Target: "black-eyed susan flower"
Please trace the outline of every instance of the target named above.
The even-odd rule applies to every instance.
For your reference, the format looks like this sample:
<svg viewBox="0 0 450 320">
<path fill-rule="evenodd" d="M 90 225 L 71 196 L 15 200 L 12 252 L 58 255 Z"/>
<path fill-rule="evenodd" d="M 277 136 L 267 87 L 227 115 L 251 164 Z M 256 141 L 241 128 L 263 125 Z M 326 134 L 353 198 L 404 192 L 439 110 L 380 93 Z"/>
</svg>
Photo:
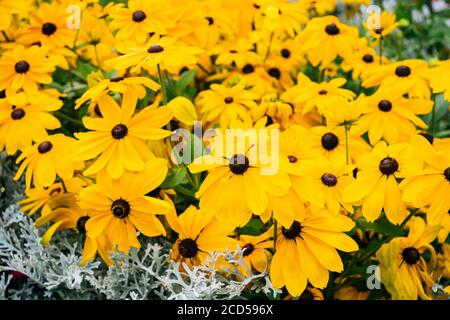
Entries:
<svg viewBox="0 0 450 320">
<path fill-rule="evenodd" d="M 35 144 L 25 149 L 18 158 L 16 162 L 21 164 L 14 179 L 18 180 L 26 169 L 25 179 L 27 188 L 31 187 L 31 183 L 38 187 L 49 187 L 54 183 L 57 176 L 63 180 L 72 178 L 74 171 L 75 165 L 72 160 L 73 144 L 75 140 L 62 134 L 56 134 L 49 136 L 40 138 Z"/>
<path fill-rule="evenodd" d="M 4 99 L 0 99 L 0 150 L 6 149 L 7 154 L 12 155 L 18 150 L 22 150 L 32 144 L 32 141 L 47 135 L 47 130 L 57 129 L 61 126 L 60 121 L 49 112 L 60 109 L 62 105 L 61 101 L 45 94 L 31 96 L 19 94 L 10 99 L 21 104 L 14 105 L 10 103 L 9 98 Z"/>
<path fill-rule="evenodd" d="M 184 66 L 196 64 L 197 60 L 196 56 L 204 51 L 201 48 L 178 45 L 175 38 L 166 37 L 152 36 L 143 46 L 125 49 L 120 52 L 125 54 L 124 55 L 111 59 L 105 62 L 117 70 L 122 70 L 131 67 L 133 71 L 142 68 L 151 68 L 159 65 L 162 70 L 171 69 Z"/>
<path fill-rule="evenodd" d="M 178 216 L 173 212 L 167 216 L 170 227 L 178 234 L 178 238 L 172 248 L 171 258 L 176 261 L 181 263 L 185 263 L 189 266 L 197 265 L 207 263 L 207 258 L 214 252 L 225 252 L 227 249 L 231 251 L 235 249 L 237 244 L 236 240 L 228 236 L 235 230 L 233 225 L 220 223 L 213 215 L 198 209 L 193 206 L 189 206 L 183 213 Z"/>
<path fill-rule="evenodd" d="M 417 116 L 429 113 L 433 106 L 433 101 L 425 99 L 408 99 L 404 97 L 402 91 L 389 89 L 378 90 L 374 95 L 362 99 L 362 116 L 352 128 L 353 132 L 358 135 L 368 132 L 369 141 L 373 146 L 382 138 L 389 143 L 396 143 L 402 141 L 408 141 L 411 136 L 416 133 L 416 128 L 427 129 L 428 127 L 424 121 Z"/>
<path fill-rule="evenodd" d="M 418 170 L 409 174 L 401 184 L 403 190 L 403 199 L 407 202 L 413 203 L 415 206 L 420 207 L 428 205 L 430 206 L 427 212 L 427 219 L 428 223 L 435 225 L 440 223 L 448 213 L 450 209 L 450 152 L 437 152 L 424 137 L 417 135 L 412 138 L 411 143 L 417 157 L 419 157 L 424 161 L 426 166 L 423 170 Z"/>
<path fill-rule="evenodd" d="M 305 165 L 305 169 L 308 175 L 317 182 L 310 187 L 317 187 L 312 192 L 324 195 L 325 204 L 329 211 L 334 214 L 338 214 L 343 206 L 347 211 L 352 212 L 353 210 L 352 206 L 344 203 L 342 196 L 343 190 L 353 181 L 352 172 L 354 168 L 354 165 L 347 165 L 344 159 L 339 157 L 336 157 L 332 159 L 329 159 L 322 157 L 309 162 Z"/>
<path fill-rule="evenodd" d="M 30 16 L 30 24 L 25 29 L 19 38 L 18 41 L 28 45 L 38 42 L 44 47 L 51 49 L 56 48 L 60 48 L 66 46 L 72 46 L 75 40 L 77 31 L 75 28 L 71 29 L 68 26 L 69 14 L 67 11 L 67 6 L 55 1 L 51 3 L 42 2 L 39 6 Z"/>
<path fill-rule="evenodd" d="M 419 98 L 430 99 L 429 78 L 429 71 L 427 63 L 425 61 L 416 59 L 410 59 L 396 62 L 368 70 L 365 74 L 365 79 L 362 84 L 364 87 L 369 88 L 377 86 L 380 86 L 380 89 L 394 90 L 398 90 L 406 94 L 413 98 Z"/>
<path fill-rule="evenodd" d="M 225 223 L 231 223 L 237 226 L 246 224 L 253 213 L 258 215 L 263 214 L 269 204 L 269 195 L 282 196 L 288 192 L 290 185 L 289 176 L 277 168 L 271 166 L 272 164 L 265 159 L 269 154 L 264 155 L 265 141 L 253 141 L 251 133 L 236 131 L 235 134 L 237 139 L 228 137 L 224 139 L 216 138 L 211 142 L 212 154 L 205 155 L 197 158 L 189 166 L 190 172 L 195 173 L 210 170 L 195 196 L 200 199 L 200 208 L 214 215 L 221 221 Z M 232 144 L 234 148 L 224 147 L 228 144 Z M 259 149 L 264 151 L 252 152 Z"/>
<path fill-rule="evenodd" d="M 112 178 L 119 178 L 125 170 L 140 171 L 145 167 L 145 161 L 151 157 L 152 153 L 144 142 L 146 140 L 157 140 L 162 139 L 170 135 L 170 131 L 159 129 L 169 122 L 172 117 L 172 111 L 166 107 L 158 108 L 155 104 L 147 107 L 134 115 L 136 104 L 136 96 L 130 91 L 126 91 L 123 96 L 121 108 L 109 95 L 104 95 L 98 102 L 102 118 L 83 117 L 85 127 L 94 131 L 76 133 L 75 136 L 79 139 L 74 146 L 74 159 L 81 161 L 98 158 L 89 168 L 84 171 L 84 175 L 91 175 L 105 169 Z"/>
<path fill-rule="evenodd" d="M 318 109 L 320 113 L 325 114 L 341 104 L 346 100 L 350 100 L 354 98 L 355 94 L 349 90 L 341 88 L 346 82 L 346 79 L 342 78 L 337 78 L 328 82 L 326 81 L 319 83 L 310 80 L 307 76 L 300 72 L 297 78 L 297 84 L 287 90 L 282 96 L 282 97 L 294 102 L 297 108 L 304 114 L 305 114 L 316 108 Z"/>
<path fill-rule="evenodd" d="M 283 129 L 289 126 L 290 119 L 293 113 L 293 109 L 291 105 L 281 100 L 277 94 L 267 94 L 261 98 L 261 101 L 259 105 L 251 109 L 250 112 L 255 122 L 265 116 L 270 117 L 271 121 L 279 124 Z"/>
<path fill-rule="evenodd" d="M 370 146 L 360 137 L 356 135 L 350 134 L 346 137 L 345 126 L 318 126 L 312 127 L 309 131 L 309 138 L 311 142 L 312 148 L 324 156 L 331 158 L 340 158 L 344 159 L 355 160 L 365 153 L 370 151 Z"/>
<path fill-rule="evenodd" d="M 336 249 L 346 252 L 358 251 L 358 244 L 343 232 L 353 229 L 354 221 L 342 215 L 334 215 L 326 211 L 296 213 L 295 220 L 289 228 L 279 227 L 275 254 L 272 259 L 270 269 L 270 277 L 274 288 L 282 288 L 284 285 L 292 296 L 300 296 L 305 289 L 308 281 L 316 288 L 323 288 L 327 285 L 329 277 L 329 271 L 340 272 L 344 269 L 342 261 Z"/>
<path fill-rule="evenodd" d="M 161 184 L 167 174 L 167 163 L 164 159 L 154 158 L 146 164 L 144 169 L 138 173 L 125 172 L 119 179 L 112 179 L 105 173 L 98 174 L 96 183 L 80 191 L 79 195 L 81 208 L 88 210 L 91 217 L 85 225 L 88 237 L 95 238 L 104 234 L 118 250 L 127 253 L 131 247 L 139 248 L 140 244 L 137 238 L 136 229 L 146 236 L 151 237 L 167 234 L 157 215 L 165 214 L 172 208 L 167 202 L 145 195 Z"/>
<path fill-rule="evenodd" d="M 20 89 L 22 89 L 28 93 L 32 93 L 38 91 L 38 83 L 47 84 L 52 82 L 52 78 L 50 74 L 55 69 L 54 64 L 51 60 L 46 57 L 46 49 L 36 46 L 25 48 L 19 46 L 11 50 L 5 52 L 0 59 L 0 90 L 4 90 L 15 93 Z"/>
<path fill-rule="evenodd" d="M 402 199 L 402 194 L 397 179 L 403 177 L 409 172 L 413 172 L 421 169 L 421 161 L 414 156 L 414 152 L 405 143 L 387 146 L 386 142 L 382 141 L 373 147 L 372 153 L 365 154 L 358 160 L 357 165 L 358 170 L 356 180 L 345 188 L 343 194 L 343 201 L 355 203 L 362 200 L 362 212 L 365 218 L 369 221 L 373 221 L 379 217 L 383 209 L 389 221 L 395 224 L 399 224 L 408 216 L 408 211 L 405 203 Z"/>
<path fill-rule="evenodd" d="M 219 44 L 211 50 L 211 54 L 217 54 L 217 58 L 215 62 L 218 65 L 223 65 L 230 66 L 234 64 L 239 68 L 243 68 L 247 64 L 251 64 L 253 65 L 261 63 L 261 57 L 255 52 L 252 44 L 247 41 L 247 39 L 241 38 L 236 41 L 223 42 Z"/>
<path fill-rule="evenodd" d="M 257 105 L 255 101 L 259 99 L 258 95 L 251 91 L 245 89 L 245 83 L 242 81 L 233 86 L 229 86 L 217 84 L 212 84 L 209 90 L 202 91 L 197 98 L 196 103 L 200 108 L 200 112 L 204 121 L 212 124 L 219 123 L 222 128 L 227 128 L 232 121 L 238 119 L 245 123 L 250 124 L 252 123 L 252 119 L 249 110 L 256 107 Z"/>
<path fill-rule="evenodd" d="M 413 300 L 419 298 L 428 300 L 432 299 L 430 290 L 434 283 L 431 277 L 431 273 L 434 268 L 433 263 L 436 263 L 434 248 L 429 244 L 436 238 L 439 226 L 432 226 L 426 225 L 425 221 L 419 217 L 415 217 L 408 223 L 409 229 L 409 233 L 407 237 L 399 237 L 394 239 L 380 248 L 376 255 L 379 262 L 381 281 L 391 295 L 394 300 Z M 421 256 L 425 251 L 429 251 L 432 257 L 429 263 Z"/>
<path fill-rule="evenodd" d="M 326 67 L 333 62 L 334 59 L 339 56 L 345 59 L 349 58 L 357 48 L 358 44 L 358 30 L 351 26 L 341 23 L 337 17 L 333 16 L 325 16 L 311 19 L 299 36 L 299 40 L 302 44 L 302 48 L 306 53 L 308 59 L 314 67 L 320 64 L 322 69 Z"/>
<path fill-rule="evenodd" d="M 247 273 L 253 269 L 259 272 L 263 272 L 268 270 L 269 265 L 269 261 L 272 256 L 271 252 L 268 249 L 273 247 L 273 240 L 271 240 L 273 233 L 273 227 L 268 229 L 268 230 L 261 234 L 256 236 L 246 235 L 243 234 L 239 236 L 239 245 L 242 251 L 243 260 L 248 270 L 242 270 L 243 274 L 249 274 Z"/>
<path fill-rule="evenodd" d="M 396 15 L 387 11 L 383 11 L 381 14 L 374 11 L 368 15 L 367 21 L 363 23 L 364 27 L 369 31 L 371 37 L 378 39 L 386 36 L 393 32 L 397 28 L 399 24 L 396 20 Z"/>
<path fill-rule="evenodd" d="M 21 210 L 31 216 L 40 210 L 42 214 L 48 213 L 51 209 L 51 204 L 53 201 L 64 202 L 59 200 L 60 196 L 65 198 L 66 193 L 73 194 L 77 194 L 86 184 L 83 180 L 78 177 L 73 177 L 75 178 L 68 179 L 63 182 L 60 181 L 55 183 L 49 187 L 41 187 L 29 188 L 25 190 L 25 198 L 17 202 L 21 206 Z"/>
<path fill-rule="evenodd" d="M 144 0 L 129 0 L 126 8 L 123 4 L 116 5 L 110 12 L 111 21 L 110 26 L 113 30 L 118 30 L 116 36 L 119 40 L 132 38 L 137 43 L 143 44 L 148 40 L 149 34 L 153 33 L 160 34 L 167 34 L 167 28 L 173 27 L 173 26 L 176 21 L 173 12 L 177 9 L 170 6 L 170 2 L 163 0 L 154 0 L 150 1 Z"/>
</svg>

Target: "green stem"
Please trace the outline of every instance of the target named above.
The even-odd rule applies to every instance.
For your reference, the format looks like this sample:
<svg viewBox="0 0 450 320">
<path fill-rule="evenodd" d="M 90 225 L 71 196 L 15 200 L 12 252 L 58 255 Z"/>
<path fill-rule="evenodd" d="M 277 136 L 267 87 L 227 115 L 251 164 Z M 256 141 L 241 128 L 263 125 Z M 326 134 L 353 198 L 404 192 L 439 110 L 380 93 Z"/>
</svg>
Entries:
<svg viewBox="0 0 450 320">
<path fill-rule="evenodd" d="M 81 120 L 74 118 L 65 114 L 60 111 L 56 111 L 55 110 L 54 115 L 60 118 L 64 119 L 77 125 L 83 127 L 83 124 Z"/>
<path fill-rule="evenodd" d="M 164 105 L 167 105 L 167 98 L 165 84 L 161 70 L 160 65 L 161 64 L 157 64 L 157 68 L 159 80 L 161 87 L 161 92 L 163 97 L 163 101 Z"/>
</svg>

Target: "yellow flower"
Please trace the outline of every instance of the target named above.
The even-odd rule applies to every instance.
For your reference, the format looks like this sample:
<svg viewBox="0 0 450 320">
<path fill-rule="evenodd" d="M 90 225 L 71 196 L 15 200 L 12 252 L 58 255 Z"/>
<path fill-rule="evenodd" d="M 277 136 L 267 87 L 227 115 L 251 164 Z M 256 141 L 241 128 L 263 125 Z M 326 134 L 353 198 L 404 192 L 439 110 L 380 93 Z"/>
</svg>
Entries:
<svg viewBox="0 0 450 320">
<path fill-rule="evenodd" d="M 228 237 L 234 231 L 234 226 L 225 224 L 219 222 L 210 214 L 198 209 L 191 205 L 181 214 L 177 217 L 175 211 L 166 216 L 171 228 L 178 234 L 178 238 L 172 248 L 171 258 L 176 261 L 181 263 L 185 263 L 190 267 L 194 265 L 204 264 L 212 252 L 225 252 L 226 249 L 235 250 L 237 243 L 235 239 Z"/>
<path fill-rule="evenodd" d="M 172 208 L 167 202 L 145 195 L 160 185 L 166 176 L 167 170 L 167 162 L 163 159 L 153 158 L 140 173 L 125 172 L 119 179 L 112 179 L 106 174 L 98 173 L 96 184 L 81 190 L 79 195 L 81 208 L 88 210 L 91 217 L 85 225 L 88 237 L 95 238 L 103 234 L 107 236 L 113 246 L 118 245 L 118 250 L 127 253 L 131 247 L 139 248 L 140 244 L 136 235 L 136 229 L 146 236 L 151 237 L 167 234 L 156 214 L 165 214 Z"/>
<path fill-rule="evenodd" d="M 231 87 L 218 84 L 213 84 L 210 86 L 210 90 L 204 90 L 198 95 L 196 103 L 200 108 L 200 112 L 205 122 L 213 124 L 219 122 L 221 128 L 227 128 L 231 122 L 238 119 L 248 124 L 252 122 L 249 110 L 257 106 L 255 100 L 259 99 L 259 96 L 255 93 L 245 89 L 245 83 L 242 81 Z"/>
<path fill-rule="evenodd" d="M 248 270 L 247 271 L 243 267 L 241 271 L 244 275 L 249 273 L 247 272 L 252 270 L 252 268 L 261 273 L 267 270 L 269 265 L 269 261 L 272 255 L 268 249 L 273 247 L 273 241 L 269 239 L 271 239 L 273 235 L 273 226 L 266 231 L 258 236 L 254 236 L 241 234 L 239 237 L 239 245 L 242 251 L 243 260 Z"/>
<path fill-rule="evenodd" d="M 347 159 L 347 144 L 348 146 L 348 156 L 349 162 L 356 160 L 363 154 L 370 151 L 370 146 L 359 136 L 349 133 L 346 139 L 345 127 L 341 126 L 335 127 L 317 126 L 310 129 L 308 138 L 311 142 L 312 148 L 319 153 L 328 158 L 336 158 Z M 345 141 L 348 140 L 348 143 Z"/>
<path fill-rule="evenodd" d="M 311 184 L 312 192 L 324 195 L 325 204 L 329 211 L 334 214 L 339 214 L 342 205 L 348 212 L 353 212 L 352 206 L 344 203 L 342 199 L 342 193 L 345 187 L 349 185 L 353 181 L 352 172 L 354 168 L 354 165 L 346 165 L 344 159 L 337 157 L 333 159 L 329 159 L 322 157 L 314 160 L 306 164 L 305 169 L 308 175 L 318 183 Z"/>
<path fill-rule="evenodd" d="M 308 59 L 314 67 L 320 64 L 322 69 L 331 64 L 337 56 L 348 59 L 356 49 L 358 45 L 358 30 L 355 28 L 344 24 L 339 21 L 337 17 L 333 16 L 326 16 L 311 19 L 299 36 L 299 41 L 302 45 L 303 50 L 306 52 Z"/>
<path fill-rule="evenodd" d="M 134 39 L 136 42 L 141 44 L 147 41 L 149 34 L 153 33 L 160 34 L 167 34 L 167 28 L 173 27 L 176 21 L 173 14 L 174 8 L 171 7 L 170 2 L 163 0 L 154 0 L 150 1 L 146 0 L 130 0 L 127 7 L 124 7 L 122 3 L 117 5 L 110 11 L 110 17 L 112 20 L 109 26 L 114 30 L 119 29 L 116 35 L 117 39 Z"/>
<path fill-rule="evenodd" d="M 216 65 L 223 65 L 230 66 L 234 63 L 238 68 L 243 68 L 247 64 L 258 64 L 261 62 L 261 58 L 254 51 L 253 45 L 246 39 L 242 38 L 236 40 L 223 43 L 220 43 L 215 47 L 211 50 L 211 54 L 218 54 L 217 58 L 215 62 Z"/>
<path fill-rule="evenodd" d="M 55 1 L 51 3 L 41 3 L 37 9 L 33 11 L 30 17 L 30 24 L 25 29 L 23 33 L 19 38 L 18 41 L 30 45 L 39 42 L 42 46 L 50 49 L 57 48 L 61 48 L 65 46 L 72 46 L 76 36 L 77 31 L 75 28 L 69 29 L 68 25 L 69 15 L 66 5 L 62 5 Z"/>
<path fill-rule="evenodd" d="M 380 89 L 393 90 L 398 90 L 404 93 L 408 93 L 411 98 L 417 98 L 430 99 L 430 90 L 428 84 L 429 70 L 426 62 L 422 60 L 417 60 L 411 59 L 392 63 L 368 70 L 365 74 L 365 79 L 362 84 L 364 87 L 369 88 L 380 85 Z"/>
<path fill-rule="evenodd" d="M 64 180 L 72 178 L 75 166 L 71 158 L 73 150 L 72 148 L 75 140 L 62 134 L 56 134 L 36 140 L 35 144 L 25 149 L 17 159 L 15 163 L 21 163 L 14 179 L 18 180 L 26 169 L 26 185 L 28 189 L 31 185 L 31 181 L 36 187 L 49 187 L 54 183 L 57 176 Z"/>
<path fill-rule="evenodd" d="M 421 160 L 415 159 L 413 151 L 409 148 L 407 144 L 397 144 L 388 146 L 383 140 L 373 147 L 372 152 L 364 155 L 358 160 L 357 165 L 358 170 L 356 180 L 344 189 L 343 196 L 343 202 L 357 202 L 362 200 L 362 212 L 364 216 L 368 221 L 372 221 L 378 218 L 383 208 L 386 215 L 390 222 L 396 224 L 400 224 L 406 217 L 408 213 L 406 205 L 402 199 L 402 194 L 397 179 L 402 178 L 408 173 L 421 169 Z"/>
<path fill-rule="evenodd" d="M 440 223 L 448 213 L 450 209 L 450 155 L 449 151 L 438 153 L 423 136 L 418 135 L 411 138 L 411 143 L 414 149 L 416 156 L 421 158 L 425 162 L 426 166 L 423 170 L 418 170 L 408 175 L 401 185 L 404 190 L 403 195 L 404 201 L 413 203 L 414 206 L 421 207 L 427 205 L 431 205 L 427 212 L 427 219 L 428 223 L 435 225 Z"/>
<path fill-rule="evenodd" d="M 424 99 L 408 99 L 403 97 L 403 93 L 398 90 L 385 89 L 377 91 L 374 95 L 362 99 L 362 116 L 352 128 L 352 132 L 357 135 L 361 135 L 367 131 L 370 143 L 374 145 L 383 138 L 389 143 L 394 143 L 402 141 L 408 141 L 411 136 L 416 133 L 416 127 L 423 129 L 427 129 L 428 127 L 425 122 L 416 116 L 430 113 L 433 106 L 433 101 Z"/>
<path fill-rule="evenodd" d="M 132 72 L 143 67 L 146 68 L 154 67 L 158 65 L 163 69 L 168 69 L 195 64 L 196 64 L 197 60 L 196 56 L 204 51 L 203 50 L 195 47 L 181 46 L 177 45 L 174 38 L 153 36 L 147 42 L 144 46 L 122 50 L 125 54 L 119 57 L 107 60 L 105 64 L 113 66 L 117 70 L 122 70 L 132 66 Z"/>
<path fill-rule="evenodd" d="M 308 281 L 316 288 L 325 288 L 329 279 L 329 271 L 340 272 L 344 269 L 342 261 L 336 249 L 346 252 L 359 250 L 355 241 L 343 233 L 352 229 L 355 224 L 352 220 L 342 215 L 333 215 L 326 211 L 313 212 L 296 212 L 295 220 L 289 228 L 279 227 L 277 240 L 276 251 L 272 259 L 270 269 L 270 277 L 274 288 L 282 288 L 284 285 L 292 296 L 300 296 L 305 289 Z"/>
<path fill-rule="evenodd" d="M 0 59 L 0 90 L 6 89 L 7 95 L 10 92 L 14 93 L 23 88 L 24 91 L 28 93 L 37 92 L 39 83 L 47 84 L 52 82 L 52 78 L 49 74 L 55 69 L 53 62 L 46 57 L 46 49 L 37 46 L 33 46 L 26 49 L 22 47 L 17 47 L 4 53 Z"/>
<path fill-rule="evenodd" d="M 22 211 L 27 213 L 31 216 L 39 210 L 41 210 L 41 214 L 45 214 L 51 211 L 50 204 L 54 201 L 59 201 L 60 198 L 65 198 L 67 193 L 66 192 L 70 193 L 77 194 L 85 184 L 83 180 L 77 177 L 76 177 L 65 180 L 64 182 L 57 182 L 49 187 L 45 187 L 29 188 L 25 190 L 26 198 L 17 202 L 21 207 Z"/>
<path fill-rule="evenodd" d="M 430 85 L 435 93 L 439 93 L 443 92 L 446 100 L 450 102 L 450 82 L 448 79 L 448 74 L 450 74 L 450 59 L 445 61 L 440 61 L 435 68 L 430 69 L 430 78 L 431 80 Z"/>
<path fill-rule="evenodd" d="M 373 12 L 368 15 L 367 21 L 363 23 L 364 27 L 368 30 L 370 34 L 373 38 L 378 39 L 381 37 L 384 37 L 391 33 L 396 29 L 399 24 L 396 20 L 396 15 L 384 10 L 381 15 L 377 12 Z"/>
<path fill-rule="evenodd" d="M 269 204 L 269 195 L 282 196 L 288 192 L 290 185 L 289 176 L 279 170 L 271 170 L 270 164 L 263 163 L 262 157 L 258 157 L 258 152 L 250 152 L 250 146 L 254 143 L 251 138 L 253 131 L 247 134 L 236 132 L 236 138 L 215 139 L 212 143 L 212 154 L 202 156 L 196 159 L 189 166 L 190 172 L 195 173 L 210 170 L 195 196 L 200 199 L 200 208 L 216 216 L 221 222 L 233 224 L 237 226 L 245 225 L 253 213 L 258 215 L 263 214 Z M 257 145 L 251 147 L 254 151 L 260 149 L 259 153 L 264 152 L 264 141 L 257 141 Z M 232 148 L 224 147 L 230 143 L 235 144 L 237 139 L 239 144 Z M 245 150 L 240 150 L 244 145 L 239 143 L 245 143 Z"/>
<path fill-rule="evenodd" d="M 60 109 L 62 105 L 62 101 L 42 92 L 40 94 L 32 96 L 19 94 L 11 98 L 0 99 L 0 150 L 6 149 L 7 154 L 11 155 L 15 154 L 18 150 L 23 150 L 32 144 L 32 140 L 36 140 L 48 135 L 46 130 L 58 129 L 61 125 L 58 119 L 49 113 L 51 112 Z M 13 105 L 9 100 L 12 100 L 17 103 Z"/>
<path fill-rule="evenodd" d="M 24 14 L 29 11 L 30 7 L 31 0 L 1 0 L 0 3 L 1 7 L 0 14 L 0 30 L 7 30 L 10 25 L 12 19 L 14 14 Z"/>
<path fill-rule="evenodd" d="M 257 106 L 252 108 L 250 112 L 252 116 L 254 121 L 256 121 L 266 116 L 268 117 L 268 121 L 274 123 L 280 124 L 281 128 L 287 128 L 289 124 L 290 119 L 293 113 L 291 105 L 281 100 L 278 95 L 274 93 L 275 94 L 267 94 L 261 98 L 261 103 Z"/>
<path fill-rule="evenodd" d="M 297 3 L 277 0 L 258 0 L 254 3 L 259 6 L 257 14 L 255 18 L 255 27 L 264 31 L 285 33 L 289 36 L 292 37 L 301 31 L 300 26 L 308 21 L 307 15 L 305 7 L 302 3 L 298 2 Z"/>
<path fill-rule="evenodd" d="M 425 224 L 424 220 L 418 217 L 414 217 L 409 223 L 409 232 L 408 237 L 399 237 L 394 239 L 380 248 L 376 255 L 380 263 L 380 272 L 381 280 L 392 297 L 393 300 L 417 300 L 419 295 L 420 299 L 431 300 L 431 288 L 434 283 L 429 274 L 434 268 L 433 264 L 436 264 L 435 249 L 429 244 L 436 238 L 439 226 L 430 227 Z M 431 255 L 430 266 L 430 270 L 425 259 L 420 255 L 426 251 L 430 251 Z"/>
<path fill-rule="evenodd" d="M 78 161 L 88 160 L 100 156 L 89 168 L 84 171 L 84 175 L 90 175 L 105 169 L 111 177 L 115 179 L 120 177 L 125 169 L 132 171 L 139 171 L 144 168 L 146 160 L 153 155 L 143 140 L 157 140 L 162 139 L 170 135 L 170 131 L 159 129 L 169 122 L 172 116 L 171 110 L 166 107 L 159 108 L 155 105 L 148 106 L 135 115 L 136 97 L 132 92 L 126 91 L 123 96 L 121 108 L 111 97 L 104 95 L 98 102 L 102 118 L 83 117 L 83 123 L 86 128 L 95 131 L 75 133 L 75 136 L 79 139 L 74 146 L 74 159 Z"/>
<path fill-rule="evenodd" d="M 117 92 L 123 94 L 128 90 L 129 90 L 136 94 L 138 99 L 143 99 L 146 94 L 146 87 L 156 92 L 161 86 L 149 78 L 145 77 L 133 77 L 117 76 L 106 80 L 101 73 L 91 73 L 88 77 L 88 81 L 90 80 L 92 84 L 88 90 L 84 92 L 82 96 L 76 100 L 75 109 L 77 109 L 84 103 L 89 100 L 91 100 L 91 106 L 96 104 L 98 99 L 109 92 Z"/>
<path fill-rule="evenodd" d="M 282 98 L 286 99 L 295 103 L 297 110 L 297 104 L 299 104 L 298 108 L 304 115 L 317 107 L 320 113 L 324 114 L 339 106 L 346 100 L 351 100 L 356 96 L 352 91 L 340 88 L 346 83 L 346 79 L 342 78 L 337 78 L 327 82 L 326 81 L 319 83 L 311 81 L 307 76 L 302 73 L 299 73 L 297 79 L 297 85 L 290 88 L 282 95 Z M 291 96 L 295 98 L 290 99 Z"/>
</svg>

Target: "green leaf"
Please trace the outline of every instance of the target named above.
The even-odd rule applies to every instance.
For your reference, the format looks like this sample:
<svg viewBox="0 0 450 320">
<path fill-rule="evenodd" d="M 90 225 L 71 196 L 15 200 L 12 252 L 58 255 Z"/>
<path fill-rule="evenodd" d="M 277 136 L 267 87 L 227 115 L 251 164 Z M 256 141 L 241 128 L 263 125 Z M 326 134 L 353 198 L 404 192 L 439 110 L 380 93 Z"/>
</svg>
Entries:
<svg viewBox="0 0 450 320">
<path fill-rule="evenodd" d="M 176 91 L 177 95 L 183 95 L 183 94 L 188 86 L 194 81 L 196 73 L 196 72 L 195 68 L 194 70 L 189 70 L 182 73 L 176 83 Z"/>
<path fill-rule="evenodd" d="M 262 221 L 258 218 L 251 218 L 251 220 L 244 226 L 239 228 L 238 226 L 237 230 L 239 234 L 242 234 L 256 236 L 260 234 L 265 231 L 265 226 Z"/>
<path fill-rule="evenodd" d="M 168 189 L 173 188 L 185 182 L 185 178 L 187 173 L 185 168 L 181 166 L 179 167 L 174 167 L 169 169 L 169 173 L 165 180 L 163 182 L 160 187 L 164 189 Z"/>
<path fill-rule="evenodd" d="M 404 235 L 404 231 L 400 229 L 396 226 L 388 221 L 384 213 L 380 218 L 373 222 L 369 222 L 364 218 L 360 218 L 356 220 L 357 226 L 366 231 L 374 231 L 386 235 L 396 237 Z"/>
</svg>

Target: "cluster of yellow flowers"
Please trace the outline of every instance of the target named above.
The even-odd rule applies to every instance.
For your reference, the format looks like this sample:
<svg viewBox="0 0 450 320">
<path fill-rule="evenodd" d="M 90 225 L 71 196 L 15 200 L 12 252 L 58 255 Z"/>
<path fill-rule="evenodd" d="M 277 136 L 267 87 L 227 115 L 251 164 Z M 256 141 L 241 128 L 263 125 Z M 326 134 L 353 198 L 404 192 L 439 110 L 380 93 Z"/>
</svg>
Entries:
<svg viewBox="0 0 450 320">
<path fill-rule="evenodd" d="M 72 228 L 84 236 L 83 265 L 99 254 L 107 265 L 114 263 L 109 253 L 140 247 L 138 233 L 147 237 L 167 236 L 173 243 L 171 258 L 191 266 L 207 262 L 210 252 L 241 249 L 247 270 L 268 271 L 274 288 L 286 288 L 285 294 L 296 298 L 306 292 L 323 299 L 321 289 L 331 287 L 335 298 L 368 298 L 370 289 L 352 286 L 353 281 L 365 282 L 366 272 L 352 273 L 352 267 L 379 263 L 381 281 L 393 299 L 431 299 L 433 285 L 450 276 L 450 247 L 447 240 L 450 227 L 450 138 L 435 138 L 434 117 L 429 127 L 422 116 L 435 113 L 434 97 L 440 93 L 450 102 L 450 60 L 430 62 L 418 59 L 391 61 L 382 54 L 383 41 L 400 25 L 393 14 L 383 10 L 376 28 L 369 21 L 359 28 L 345 23 L 333 14 L 337 1 L 237 0 L 130 0 L 125 3 L 94 0 L 0 0 L 0 150 L 17 157 L 17 180 L 24 176 L 27 197 L 20 202 L 24 213 L 41 213 L 35 225 L 48 227 L 42 242 L 47 245 L 56 231 Z M 262 169 L 274 163 L 261 163 L 250 151 L 254 146 L 245 134 L 241 138 L 246 146 L 242 152 L 215 153 L 226 141 L 196 137 L 203 152 L 188 165 L 173 158 L 172 132 L 179 128 L 192 132 L 196 122 L 220 132 L 231 129 L 279 131 L 279 145 L 269 152 L 279 165 L 277 172 L 266 175 Z M 397 236 L 383 235 L 383 229 L 372 229 L 378 220 L 397 232 Z M 371 1 L 346 0 L 346 7 L 356 11 Z M 249 225 L 262 226 L 246 233 Z"/>
</svg>

